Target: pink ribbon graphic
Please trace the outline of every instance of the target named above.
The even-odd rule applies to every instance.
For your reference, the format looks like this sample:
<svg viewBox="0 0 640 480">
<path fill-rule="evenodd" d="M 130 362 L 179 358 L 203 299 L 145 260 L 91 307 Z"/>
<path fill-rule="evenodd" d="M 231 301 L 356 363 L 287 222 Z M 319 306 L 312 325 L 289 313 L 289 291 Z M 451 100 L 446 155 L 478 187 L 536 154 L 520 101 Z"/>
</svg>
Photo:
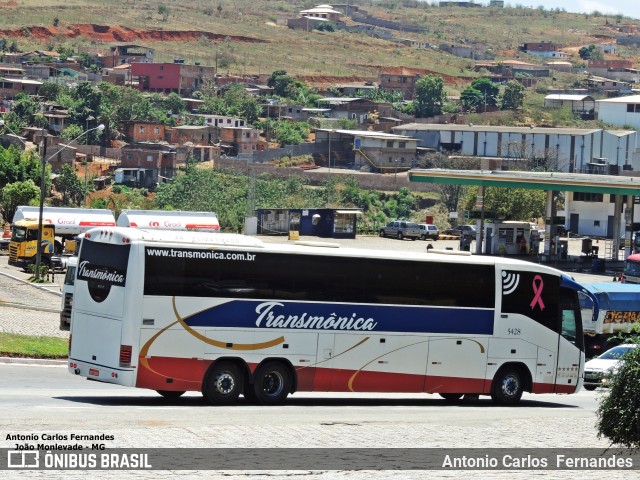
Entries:
<svg viewBox="0 0 640 480">
<path fill-rule="evenodd" d="M 536 275 L 533 280 L 532 284 L 535 295 L 531 303 L 530 302 L 530 307 L 533 309 L 537 303 L 542 311 L 545 307 L 545 306 L 542 300 L 541 296 L 543 289 L 543 280 L 540 275 Z M 536 282 L 537 281 L 540 283 L 536 284 Z"/>
</svg>

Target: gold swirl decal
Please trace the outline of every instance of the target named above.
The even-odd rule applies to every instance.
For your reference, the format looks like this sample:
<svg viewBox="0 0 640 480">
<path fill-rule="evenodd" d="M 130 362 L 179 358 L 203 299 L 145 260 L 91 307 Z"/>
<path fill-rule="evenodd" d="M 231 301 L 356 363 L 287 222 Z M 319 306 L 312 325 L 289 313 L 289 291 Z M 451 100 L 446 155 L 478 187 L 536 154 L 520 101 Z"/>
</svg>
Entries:
<svg viewBox="0 0 640 480">
<path fill-rule="evenodd" d="M 296 368 L 297 371 L 316 366 L 327 361 L 332 360 L 358 347 L 370 339 L 370 337 L 365 337 L 364 339 L 340 353 L 335 355 L 330 358 L 322 360 L 313 364 Z"/>
<path fill-rule="evenodd" d="M 285 337 L 281 336 L 272 340 L 264 342 L 251 344 L 234 344 L 210 339 L 198 332 L 188 325 L 186 323 L 177 310 L 176 303 L 176 297 L 172 297 L 172 302 L 174 313 L 178 321 L 187 332 L 202 341 L 210 345 L 225 349 L 246 351 L 249 350 L 258 350 L 272 347 L 281 344 L 285 341 Z"/>
<path fill-rule="evenodd" d="M 149 350 L 151 346 L 160 335 L 170 328 L 179 322 L 176 321 L 160 330 L 147 341 L 144 345 L 140 351 L 139 356 L 140 365 L 150 371 L 161 376 L 168 377 L 152 369 L 149 364 L 147 358 Z"/>
<path fill-rule="evenodd" d="M 349 391 L 356 392 L 353 388 L 353 383 L 357 375 L 366 367 L 375 361 L 391 353 L 413 346 L 424 343 L 428 343 L 430 340 L 426 340 L 418 342 L 411 344 L 402 346 L 393 350 L 387 352 L 371 360 L 358 369 L 350 378 L 348 382 L 348 387 Z"/>
</svg>

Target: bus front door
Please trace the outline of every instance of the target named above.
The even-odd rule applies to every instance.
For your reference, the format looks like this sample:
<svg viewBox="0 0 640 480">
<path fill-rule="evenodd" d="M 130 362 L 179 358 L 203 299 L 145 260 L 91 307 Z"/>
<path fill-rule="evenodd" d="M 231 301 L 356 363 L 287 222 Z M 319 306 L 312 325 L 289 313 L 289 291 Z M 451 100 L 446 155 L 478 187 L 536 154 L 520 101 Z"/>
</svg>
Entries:
<svg viewBox="0 0 640 480">
<path fill-rule="evenodd" d="M 575 392 L 579 384 L 584 364 L 584 343 L 581 325 L 580 307 L 577 301 L 576 295 L 570 293 L 561 296 L 560 309 L 561 307 L 561 331 L 558 340 L 558 357 L 555 382 L 555 393 L 571 393 Z"/>
</svg>

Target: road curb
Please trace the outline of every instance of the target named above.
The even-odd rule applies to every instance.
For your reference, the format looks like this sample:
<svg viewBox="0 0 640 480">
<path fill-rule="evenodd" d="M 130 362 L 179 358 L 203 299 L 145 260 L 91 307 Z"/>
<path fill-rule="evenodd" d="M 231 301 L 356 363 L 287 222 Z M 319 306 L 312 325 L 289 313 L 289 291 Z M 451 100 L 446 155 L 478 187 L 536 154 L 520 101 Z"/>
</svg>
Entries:
<svg viewBox="0 0 640 480">
<path fill-rule="evenodd" d="M 22 304 L 21 303 L 5 302 L 0 301 L 0 307 L 6 307 L 22 309 L 27 310 L 31 310 L 40 311 L 59 314 L 61 309 L 56 309 L 52 308 L 35 306 Z"/>
<path fill-rule="evenodd" d="M 59 297 L 63 296 L 61 292 L 56 292 L 52 291 L 48 288 L 43 285 L 33 283 L 5 272 L 0 271 L 0 275 L 7 277 L 25 284 L 30 285 L 33 287 L 57 296 Z M 50 283 L 46 285 L 48 285 L 57 287 L 58 285 L 54 283 Z"/>
<path fill-rule="evenodd" d="M 0 357 L 0 364 L 32 365 L 59 366 L 66 366 L 68 360 L 64 359 L 42 359 L 32 358 L 10 357 Z"/>
</svg>

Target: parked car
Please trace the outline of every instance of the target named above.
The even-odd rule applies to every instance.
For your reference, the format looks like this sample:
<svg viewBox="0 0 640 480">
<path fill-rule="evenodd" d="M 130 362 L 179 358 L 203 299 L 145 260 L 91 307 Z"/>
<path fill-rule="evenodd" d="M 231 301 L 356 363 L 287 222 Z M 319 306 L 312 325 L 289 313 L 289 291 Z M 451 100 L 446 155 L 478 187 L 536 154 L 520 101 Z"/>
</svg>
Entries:
<svg viewBox="0 0 640 480">
<path fill-rule="evenodd" d="M 426 240 L 430 238 L 434 240 L 439 240 L 439 230 L 437 226 L 432 224 L 418 224 L 421 232 L 420 238 L 423 240 Z"/>
<path fill-rule="evenodd" d="M 460 225 L 453 228 L 445 230 L 444 234 L 448 235 L 452 235 L 458 237 L 462 234 L 476 235 L 476 230 L 475 226 L 471 225 Z"/>
<path fill-rule="evenodd" d="M 399 239 L 408 238 L 415 240 L 421 238 L 421 231 L 417 223 L 404 221 L 396 220 L 381 228 L 378 234 L 382 237 L 394 237 Z"/>
<path fill-rule="evenodd" d="M 619 368 L 622 356 L 630 350 L 637 347 L 637 344 L 621 344 L 606 351 L 600 355 L 586 362 L 584 372 L 584 380 L 583 385 L 586 390 L 594 390 L 598 387 L 604 387 L 608 386 L 610 376 Z"/>
</svg>

